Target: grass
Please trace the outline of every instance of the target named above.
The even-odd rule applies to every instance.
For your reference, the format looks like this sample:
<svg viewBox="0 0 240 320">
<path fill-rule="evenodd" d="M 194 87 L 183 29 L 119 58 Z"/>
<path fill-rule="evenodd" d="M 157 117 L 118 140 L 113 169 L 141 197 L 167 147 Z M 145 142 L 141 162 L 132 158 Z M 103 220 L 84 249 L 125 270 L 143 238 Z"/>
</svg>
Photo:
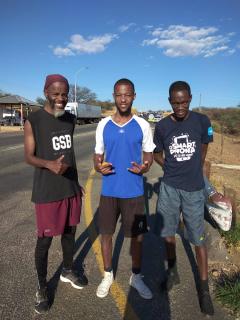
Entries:
<svg viewBox="0 0 240 320">
<path fill-rule="evenodd" d="M 231 309 L 235 314 L 239 314 L 240 312 L 240 271 L 236 272 L 234 272 L 230 274 L 222 273 L 216 282 L 215 295 L 217 300 L 223 304 L 225 306 Z"/>
<path fill-rule="evenodd" d="M 215 279 L 215 295 L 217 300 L 222 304 L 230 309 L 236 315 L 240 315 L 240 269 L 235 269 L 227 273 L 222 271 L 220 275 L 216 281 Z M 222 237 L 224 237 L 226 244 L 228 248 L 240 248 L 240 224 L 237 224 L 234 228 L 229 231 L 225 232 L 224 231 L 220 231 Z"/>
<path fill-rule="evenodd" d="M 229 247 L 233 247 L 231 246 L 238 247 L 239 247 L 240 243 L 240 224 L 237 224 L 234 228 L 226 232 L 222 231 L 220 231 L 222 237 L 223 236 L 225 238 L 226 244 Z"/>
</svg>

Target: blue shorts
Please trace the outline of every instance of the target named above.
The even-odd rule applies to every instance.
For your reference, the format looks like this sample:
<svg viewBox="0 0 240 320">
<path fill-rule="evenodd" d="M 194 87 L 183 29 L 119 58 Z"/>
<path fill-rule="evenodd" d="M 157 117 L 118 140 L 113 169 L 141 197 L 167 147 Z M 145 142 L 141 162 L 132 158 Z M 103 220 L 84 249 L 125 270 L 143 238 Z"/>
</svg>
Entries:
<svg viewBox="0 0 240 320">
<path fill-rule="evenodd" d="M 166 237 L 175 236 L 179 223 L 180 218 L 180 214 L 182 213 L 184 222 L 188 233 L 189 240 L 193 245 L 200 246 L 204 245 L 204 202 L 205 204 L 204 190 L 189 192 L 183 190 L 177 189 L 167 185 L 163 182 L 161 182 L 158 200 L 157 205 L 157 210 L 159 225 L 157 227 L 162 237 Z"/>
</svg>

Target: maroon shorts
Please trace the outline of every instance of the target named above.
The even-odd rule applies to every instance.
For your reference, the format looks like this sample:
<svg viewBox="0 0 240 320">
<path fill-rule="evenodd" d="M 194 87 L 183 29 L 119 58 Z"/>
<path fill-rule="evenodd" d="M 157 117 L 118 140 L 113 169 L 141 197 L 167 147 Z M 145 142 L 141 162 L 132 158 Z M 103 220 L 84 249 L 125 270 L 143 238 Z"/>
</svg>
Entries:
<svg viewBox="0 0 240 320">
<path fill-rule="evenodd" d="M 100 234 L 114 234 L 116 226 L 116 224 L 120 214 L 121 214 L 122 226 L 125 237 L 135 237 L 139 235 L 147 232 L 147 223 L 146 216 L 144 212 L 144 198 L 143 196 L 132 198 L 118 198 L 105 196 L 101 196 L 100 200 L 99 209 L 98 221 L 99 231 Z"/>
<path fill-rule="evenodd" d="M 82 202 L 81 198 L 81 194 L 58 201 L 47 203 L 39 203 L 35 204 L 36 214 L 37 233 L 39 238 L 40 237 L 46 236 L 50 237 L 63 234 L 65 227 L 69 226 L 73 226 L 77 225 L 80 221 L 81 209 Z"/>
</svg>

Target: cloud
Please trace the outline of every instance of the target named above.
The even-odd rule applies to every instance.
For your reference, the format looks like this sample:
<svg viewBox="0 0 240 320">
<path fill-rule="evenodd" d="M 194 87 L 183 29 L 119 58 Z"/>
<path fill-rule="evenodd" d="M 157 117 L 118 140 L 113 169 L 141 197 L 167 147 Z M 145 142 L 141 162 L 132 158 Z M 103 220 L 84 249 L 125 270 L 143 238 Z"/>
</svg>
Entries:
<svg viewBox="0 0 240 320">
<path fill-rule="evenodd" d="M 159 28 L 154 29 L 150 33 L 153 38 L 144 40 L 142 43 L 143 46 L 154 46 L 162 49 L 164 54 L 169 57 L 192 56 L 197 56 L 210 57 L 222 52 L 233 54 L 234 52 L 228 45 L 230 39 L 235 33 L 229 33 L 225 36 L 218 34 L 217 35 L 218 29 L 214 27 L 205 27 L 199 28 L 195 26 L 171 25 L 167 29 Z"/>
<path fill-rule="evenodd" d="M 153 25 L 144 25 L 144 29 L 152 29 L 153 27 Z"/>
<path fill-rule="evenodd" d="M 63 48 L 58 46 L 59 47 L 53 48 L 53 51 L 54 55 L 61 56 L 72 56 L 74 55 L 73 51 L 66 47 L 67 48 Z"/>
<path fill-rule="evenodd" d="M 70 37 L 70 42 L 66 45 L 68 46 L 64 47 L 58 46 L 52 49 L 54 54 L 60 57 L 65 56 L 71 56 L 80 54 L 84 53 L 88 54 L 102 52 L 106 49 L 107 45 L 113 41 L 115 39 L 119 37 L 115 34 L 105 34 L 101 36 L 96 36 L 88 37 L 86 40 L 82 35 L 78 34 L 75 34 Z"/>
<path fill-rule="evenodd" d="M 134 26 L 136 26 L 136 23 L 130 23 L 126 25 L 122 25 L 117 29 L 121 32 L 125 32 L 129 29 Z"/>
</svg>

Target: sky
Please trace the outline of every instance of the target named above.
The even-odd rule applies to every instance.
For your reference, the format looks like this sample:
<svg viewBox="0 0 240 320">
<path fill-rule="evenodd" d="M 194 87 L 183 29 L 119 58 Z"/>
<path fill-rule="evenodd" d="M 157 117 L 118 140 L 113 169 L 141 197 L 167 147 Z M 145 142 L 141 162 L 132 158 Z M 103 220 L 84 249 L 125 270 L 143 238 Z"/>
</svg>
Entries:
<svg viewBox="0 0 240 320">
<path fill-rule="evenodd" d="M 99 100 L 112 100 L 113 85 L 119 78 L 127 78 L 134 82 L 137 96 L 134 105 L 139 111 L 169 109 L 168 90 L 171 83 L 178 80 L 187 81 L 191 86 L 193 98 L 191 106 L 222 107 L 234 107 L 240 104 L 240 0 L 173 0 L 169 1 L 155 0 L 90 0 L 86 1 L 76 0 L 61 1 L 51 0 L 10 0 L 1 2 L 0 20 L 0 90 L 23 96 L 34 101 L 38 97 L 43 97 L 43 88 L 46 74 L 59 73 L 67 77 L 70 83 L 87 87 L 97 94 Z"/>
</svg>

